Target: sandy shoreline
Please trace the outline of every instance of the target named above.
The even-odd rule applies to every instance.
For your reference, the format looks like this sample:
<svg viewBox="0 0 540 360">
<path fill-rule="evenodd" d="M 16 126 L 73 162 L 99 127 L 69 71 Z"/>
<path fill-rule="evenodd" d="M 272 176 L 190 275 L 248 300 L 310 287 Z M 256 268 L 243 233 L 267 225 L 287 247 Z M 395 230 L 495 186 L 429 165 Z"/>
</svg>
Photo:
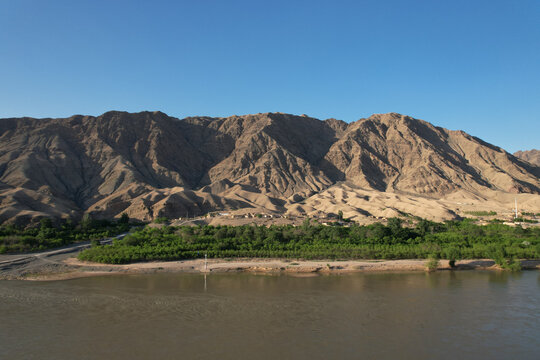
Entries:
<svg viewBox="0 0 540 360">
<path fill-rule="evenodd" d="M 300 276 L 323 274 L 334 274 L 358 272 L 395 272 L 426 271 L 426 259 L 392 260 L 348 260 L 344 261 L 316 260 L 311 261 L 301 260 L 275 259 L 209 259 L 206 268 L 204 259 L 160 262 L 151 262 L 114 265 L 79 261 L 73 256 L 59 261 L 63 266 L 52 270 L 48 268 L 41 269 L 37 268 L 32 272 L 4 276 L 5 279 L 11 279 L 41 281 L 63 280 L 93 276 L 132 274 L 171 273 L 229 273 L 242 272 L 280 274 L 288 274 Z M 473 260 L 461 260 L 456 262 L 456 266 L 453 270 L 500 270 L 493 260 L 485 259 L 477 259 Z M 522 260 L 523 269 L 540 269 L 540 260 Z M 451 270 L 447 260 L 441 260 L 437 270 Z"/>
</svg>

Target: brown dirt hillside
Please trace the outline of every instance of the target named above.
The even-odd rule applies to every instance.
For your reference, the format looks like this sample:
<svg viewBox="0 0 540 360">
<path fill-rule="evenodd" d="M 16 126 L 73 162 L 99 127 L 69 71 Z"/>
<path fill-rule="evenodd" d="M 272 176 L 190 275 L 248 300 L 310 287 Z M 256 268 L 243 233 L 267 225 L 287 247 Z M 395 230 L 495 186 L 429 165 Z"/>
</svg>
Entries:
<svg viewBox="0 0 540 360">
<path fill-rule="evenodd" d="M 513 155 L 515 156 L 537 166 L 540 166 L 540 150 L 534 149 L 526 151 L 518 151 Z"/>
<path fill-rule="evenodd" d="M 325 157 L 327 172 L 333 174 L 333 179 L 349 181 L 357 185 L 382 191 L 396 190 L 418 194 L 425 194 L 440 197 L 459 189 L 475 191 L 486 189 L 510 192 L 540 193 L 540 169 L 517 159 L 500 148 L 488 144 L 461 131 L 452 131 L 436 127 L 427 122 L 398 114 L 391 113 L 374 115 L 350 124 L 345 133 L 331 148 Z"/>
<path fill-rule="evenodd" d="M 97 217 L 115 217 L 126 211 L 131 217 L 147 220 L 160 216 L 175 218 L 221 210 L 251 209 L 276 213 L 325 213 L 344 207 L 352 217 L 390 216 L 398 211 L 436 218 L 450 218 L 456 215 L 456 207 L 443 201 L 453 196 L 491 201 L 507 194 L 523 194 L 532 198 L 527 203 L 534 207 L 540 190 L 540 168 L 463 132 L 443 129 L 424 121 L 394 113 L 374 115 L 350 124 L 334 119 L 323 121 L 309 117 L 277 113 L 267 113 L 224 118 L 192 117 L 180 120 L 159 112 L 131 113 L 112 111 L 96 117 L 78 115 L 63 119 L 42 119 L 22 118 L 0 119 L 0 221 L 25 221 L 42 217 L 81 217 L 86 211 Z"/>
</svg>

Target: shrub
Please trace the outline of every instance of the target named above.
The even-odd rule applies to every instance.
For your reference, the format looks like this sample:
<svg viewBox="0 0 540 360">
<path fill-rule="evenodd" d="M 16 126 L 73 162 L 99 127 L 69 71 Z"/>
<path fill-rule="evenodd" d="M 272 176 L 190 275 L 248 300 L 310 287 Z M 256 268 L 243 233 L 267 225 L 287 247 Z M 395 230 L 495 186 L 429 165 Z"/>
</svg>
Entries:
<svg viewBox="0 0 540 360">
<path fill-rule="evenodd" d="M 128 224 L 129 222 L 129 215 L 128 217 L 127 213 L 122 213 L 120 219 L 119 218 L 118 223 L 123 224 Z"/>
<path fill-rule="evenodd" d="M 460 257 L 460 253 L 458 249 L 454 247 L 449 247 L 451 248 L 446 249 L 445 254 L 446 257 L 449 261 L 449 266 L 454 269 L 456 260 Z"/>
<path fill-rule="evenodd" d="M 505 258 L 497 257 L 499 258 L 495 259 L 494 260 L 498 266 L 499 265 L 501 269 L 507 270 L 515 272 L 521 271 L 522 269 L 520 261 L 514 257 L 509 258 Z"/>
<path fill-rule="evenodd" d="M 439 263 L 439 261 L 433 254 L 428 260 L 426 263 L 426 267 L 427 271 L 435 271 L 438 269 Z"/>
<path fill-rule="evenodd" d="M 517 258 L 513 257 L 510 259 L 508 259 L 506 267 L 507 270 L 514 272 L 518 272 L 522 270 L 521 263 Z"/>
</svg>

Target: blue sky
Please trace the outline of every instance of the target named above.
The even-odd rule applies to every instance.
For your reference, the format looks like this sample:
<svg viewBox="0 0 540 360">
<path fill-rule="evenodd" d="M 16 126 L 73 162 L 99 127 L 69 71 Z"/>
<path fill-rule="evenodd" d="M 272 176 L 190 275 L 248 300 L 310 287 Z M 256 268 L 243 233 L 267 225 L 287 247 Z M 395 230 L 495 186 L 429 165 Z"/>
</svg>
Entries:
<svg viewBox="0 0 540 360">
<path fill-rule="evenodd" d="M 397 112 L 420 118 L 450 129 L 461 129 L 510 151 L 540 147 L 540 0 L 368 1 L 101 1 L 7 1 L 0 1 L 0 117 L 65 117 L 74 114 L 98 115 L 109 110 L 141 111 L 159 110 L 180 118 L 195 115 L 223 116 L 263 112 L 303 113 L 322 119 L 333 117 L 350 122 L 374 113 Z"/>
</svg>

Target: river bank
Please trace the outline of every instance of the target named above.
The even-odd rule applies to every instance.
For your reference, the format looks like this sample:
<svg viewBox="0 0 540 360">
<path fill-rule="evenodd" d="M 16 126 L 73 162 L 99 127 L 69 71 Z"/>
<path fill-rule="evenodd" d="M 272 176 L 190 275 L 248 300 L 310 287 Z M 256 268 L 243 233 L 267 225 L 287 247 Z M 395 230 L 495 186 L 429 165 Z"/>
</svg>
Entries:
<svg viewBox="0 0 540 360">
<path fill-rule="evenodd" d="M 300 276 L 307 276 L 321 274 L 335 274 L 355 272 L 395 272 L 426 271 L 426 259 L 387 260 L 347 260 L 343 261 L 327 260 L 301 260 L 279 259 L 210 259 L 206 262 L 202 259 L 159 262 L 146 262 L 116 265 L 80 261 L 72 255 L 62 254 L 45 258 L 39 258 L 20 264 L 13 264 L 7 267 L 0 268 L 0 279 L 32 280 L 37 281 L 62 280 L 93 276 L 128 274 L 171 273 L 215 273 L 244 272 L 278 274 L 288 274 Z M 501 270 L 492 260 L 488 259 L 458 260 L 454 268 L 450 268 L 448 260 L 440 260 L 438 270 Z M 523 269 L 540 269 L 540 260 L 521 260 Z"/>
</svg>

